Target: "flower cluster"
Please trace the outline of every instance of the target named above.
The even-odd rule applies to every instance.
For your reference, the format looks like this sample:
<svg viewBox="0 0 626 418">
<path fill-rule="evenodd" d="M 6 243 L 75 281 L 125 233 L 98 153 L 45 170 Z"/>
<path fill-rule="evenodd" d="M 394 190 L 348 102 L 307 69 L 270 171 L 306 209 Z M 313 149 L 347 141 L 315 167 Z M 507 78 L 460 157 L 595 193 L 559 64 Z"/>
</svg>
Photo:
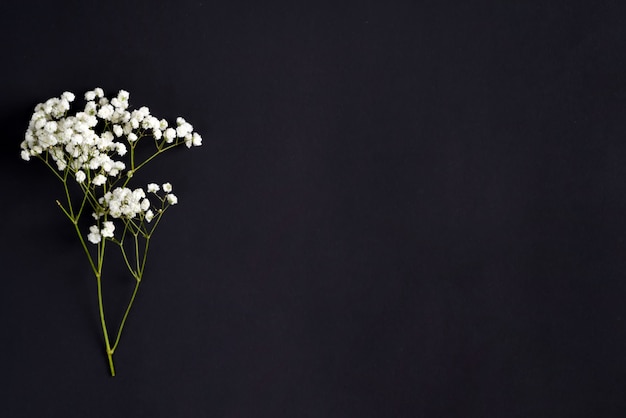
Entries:
<svg viewBox="0 0 626 418">
<path fill-rule="evenodd" d="M 105 130 L 97 134 L 96 129 L 99 123 L 96 111 L 98 105 L 94 102 L 88 102 L 84 110 L 73 116 L 66 116 L 72 102 L 76 99 L 73 93 L 66 92 L 59 98 L 52 98 L 47 101 L 36 106 L 21 146 L 22 150 L 21 155 L 24 160 L 28 160 L 33 156 L 39 156 L 45 153 L 53 159 L 59 171 L 65 171 L 67 167 L 75 174 L 76 182 L 83 183 L 87 177 L 85 171 L 89 170 L 95 173 L 95 185 L 102 185 L 106 180 L 105 176 L 116 176 L 127 166 L 122 162 L 114 159 L 115 155 L 123 156 L 127 151 L 125 144 L 114 141 L 114 135 L 109 131 Z"/>
<path fill-rule="evenodd" d="M 202 137 L 193 130 L 193 126 L 181 117 L 177 118 L 175 127 L 170 127 L 167 120 L 154 117 L 146 106 L 129 112 L 129 93 L 121 89 L 117 96 L 110 100 L 105 96 L 101 87 L 85 93 L 86 103 L 84 109 L 72 116 L 68 116 L 70 105 L 75 99 L 75 95 L 67 91 L 58 98 L 52 98 L 36 106 L 21 146 L 21 157 L 28 161 L 31 157 L 38 156 L 47 159 L 48 155 L 54 162 L 58 170 L 64 172 L 69 168 L 78 183 L 88 182 L 96 186 L 103 186 L 109 177 L 117 177 L 128 165 L 117 158 L 127 155 L 128 150 L 127 144 L 132 147 L 143 136 L 153 136 L 160 151 L 165 144 L 170 145 L 184 142 L 187 147 L 202 145 Z"/>
<path fill-rule="evenodd" d="M 122 219 L 127 221 L 133 219 L 150 223 L 155 216 L 155 212 L 160 214 L 168 206 L 174 205 L 178 203 L 178 199 L 176 195 L 172 193 L 173 186 L 169 182 L 162 185 L 165 195 L 159 197 L 158 193 L 161 189 L 161 186 L 155 183 L 148 184 L 146 189 L 149 193 L 153 193 L 161 203 L 160 208 L 152 205 L 143 188 L 137 188 L 133 190 L 125 187 L 118 187 L 107 193 L 98 200 L 99 206 L 92 216 L 97 220 L 107 215 L 115 219 Z M 95 244 L 99 243 L 102 238 L 113 238 L 114 227 L 111 221 L 104 221 L 101 228 L 96 225 L 91 225 L 88 240 Z"/>
<path fill-rule="evenodd" d="M 129 219 L 134 218 L 139 214 L 143 213 L 148 210 L 150 206 L 150 202 L 146 197 L 144 190 L 141 187 L 134 190 L 124 187 L 117 187 L 100 198 L 99 202 L 112 218 L 121 218 L 123 217 Z"/>
<path fill-rule="evenodd" d="M 148 135 L 154 138 L 157 154 L 172 146 L 184 144 L 188 147 L 202 145 L 202 138 L 184 118 L 178 117 L 174 126 L 170 126 L 167 120 L 155 118 L 147 107 L 129 111 L 129 93 L 121 89 L 116 96 L 109 100 L 100 87 L 84 93 L 85 105 L 83 110 L 69 116 L 70 104 L 76 99 L 73 93 L 65 92 L 58 98 L 52 98 L 36 106 L 21 146 L 21 157 L 27 161 L 34 157 L 42 159 L 52 168 L 49 158 L 63 174 L 65 179 L 69 173 L 91 199 L 95 220 L 105 216 L 125 222 L 134 219 L 151 222 L 157 212 L 163 210 L 165 204 L 174 206 L 178 201 L 169 182 L 161 186 L 166 194 L 158 199 L 162 202 L 161 208 L 153 207 L 142 188 L 130 189 L 125 185 L 137 168 L 133 155 L 139 139 Z M 111 220 L 106 220 L 100 225 L 91 225 L 87 238 L 96 245 L 104 238 L 112 238 L 115 227 Z M 152 182 L 147 188 L 147 192 L 157 193 L 161 188 Z M 121 186 L 113 187 L 120 178 L 128 179 Z M 104 194 L 96 198 L 96 187 Z M 121 160 L 130 153 L 130 162 Z"/>
<path fill-rule="evenodd" d="M 104 221 L 102 229 L 99 229 L 97 225 L 92 225 L 90 228 L 90 232 L 88 235 L 88 239 L 91 243 L 98 244 L 102 238 L 112 238 L 114 234 L 115 226 L 112 221 Z"/>
</svg>

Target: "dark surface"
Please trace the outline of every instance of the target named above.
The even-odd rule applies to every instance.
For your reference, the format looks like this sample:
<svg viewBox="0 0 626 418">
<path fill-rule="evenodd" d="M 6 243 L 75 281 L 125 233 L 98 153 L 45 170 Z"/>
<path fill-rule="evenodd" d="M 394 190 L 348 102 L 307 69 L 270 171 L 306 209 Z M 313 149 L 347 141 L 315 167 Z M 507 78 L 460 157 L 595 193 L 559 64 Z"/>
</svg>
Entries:
<svg viewBox="0 0 626 418">
<path fill-rule="evenodd" d="M 621 2 L 497 2 L 473 6 L 443 2 L 378 6 L 356 2 L 350 5 L 216 5 L 209 2 L 32 2 L 0 4 L 3 58 L 0 99 L 3 237 L 0 246 L 4 286 L 0 296 L 1 355 L 4 387 L 0 395 L 0 417 L 622 417 L 626 411 L 626 44 L 626 6 Z M 206 139 L 202 148 L 165 155 L 153 174 L 174 184 L 181 203 L 165 216 L 151 252 L 147 275 L 116 357 L 118 377 L 109 378 L 99 330 L 95 285 L 71 228 L 54 203 L 62 189 L 40 163 L 19 160 L 19 147 L 34 104 L 67 90 L 79 94 L 98 85 L 110 93 L 127 88 L 134 106 L 148 105 L 158 117 L 185 116 Z M 111 276 L 108 289 L 112 306 L 123 279 Z"/>
</svg>

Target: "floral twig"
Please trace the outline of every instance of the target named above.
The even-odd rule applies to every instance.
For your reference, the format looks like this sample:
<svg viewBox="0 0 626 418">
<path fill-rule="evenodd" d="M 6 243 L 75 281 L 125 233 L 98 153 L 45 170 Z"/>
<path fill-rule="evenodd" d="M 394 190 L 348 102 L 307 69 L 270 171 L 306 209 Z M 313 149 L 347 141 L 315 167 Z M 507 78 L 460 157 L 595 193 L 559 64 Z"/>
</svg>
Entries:
<svg viewBox="0 0 626 418">
<path fill-rule="evenodd" d="M 21 158 L 27 161 L 36 158 L 41 160 L 63 184 L 65 204 L 56 201 L 63 213 L 72 223 L 96 279 L 99 314 L 106 353 L 111 375 L 116 376 L 113 358 L 145 271 L 149 241 L 166 210 L 178 202 L 178 197 L 172 193 L 173 187 L 168 181 L 162 184 L 150 183 L 145 187 L 132 188 L 127 187 L 136 172 L 165 151 L 183 144 L 188 148 L 202 145 L 202 138 L 185 119 L 180 116 L 172 127 L 165 119 L 158 119 L 152 115 L 147 107 L 129 111 L 129 92 L 122 90 L 110 100 L 100 87 L 85 93 L 85 108 L 70 115 L 71 104 L 75 99 L 74 93 L 66 92 L 57 98 L 52 98 L 36 106 L 21 146 Z M 121 252 L 126 267 L 135 281 L 135 286 L 112 344 L 105 316 L 102 273 L 107 240 L 113 242 Z M 156 151 L 142 160 L 138 159 L 136 150 L 143 137 L 153 137 Z M 87 207 L 91 208 L 94 221 L 85 235 L 79 225 Z M 124 247 L 124 241 L 128 233 L 133 236 L 133 252 L 129 256 Z M 84 237 L 96 247 L 90 249 Z M 120 239 L 114 235 L 121 229 Z M 76 182 L 79 187 L 74 187 L 71 182 Z"/>
</svg>

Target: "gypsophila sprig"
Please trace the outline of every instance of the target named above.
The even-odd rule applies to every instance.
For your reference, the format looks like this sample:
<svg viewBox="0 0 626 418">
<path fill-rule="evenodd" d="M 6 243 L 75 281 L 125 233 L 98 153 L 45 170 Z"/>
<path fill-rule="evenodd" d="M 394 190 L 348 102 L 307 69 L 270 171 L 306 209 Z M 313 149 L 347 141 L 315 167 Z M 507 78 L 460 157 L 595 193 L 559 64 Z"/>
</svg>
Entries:
<svg viewBox="0 0 626 418">
<path fill-rule="evenodd" d="M 111 375 L 115 376 L 113 356 L 117 348 L 128 316 L 143 278 L 150 240 L 164 213 L 179 201 L 170 183 L 150 183 L 142 187 L 130 188 L 129 184 L 135 173 L 162 153 L 184 143 L 187 148 L 201 146 L 202 138 L 184 118 L 178 117 L 173 125 L 152 115 L 148 107 L 130 110 L 128 91 L 120 90 L 115 97 L 107 98 L 100 87 L 84 93 L 85 105 L 82 110 L 70 113 L 76 95 L 67 91 L 57 98 L 52 98 L 36 106 L 21 146 L 22 160 L 40 159 L 64 185 L 64 201 L 57 200 L 57 204 L 72 224 L 86 255 L 96 280 L 100 321 Z M 105 251 L 110 248 L 116 248 L 120 251 L 126 267 L 134 281 L 134 290 L 116 332 L 111 335 L 107 325 L 102 294 L 103 280 L 102 275 Z M 89 211 L 91 216 L 91 224 L 86 231 L 81 230 L 82 220 Z M 145 145 L 153 151 L 146 157 L 141 157 L 137 147 Z"/>
</svg>

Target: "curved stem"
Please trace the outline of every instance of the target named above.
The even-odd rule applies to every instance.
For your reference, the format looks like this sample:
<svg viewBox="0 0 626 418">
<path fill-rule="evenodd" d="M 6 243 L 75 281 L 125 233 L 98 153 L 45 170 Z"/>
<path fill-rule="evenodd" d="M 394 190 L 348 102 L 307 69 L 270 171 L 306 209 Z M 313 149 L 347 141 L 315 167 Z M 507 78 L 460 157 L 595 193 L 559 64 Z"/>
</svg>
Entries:
<svg viewBox="0 0 626 418">
<path fill-rule="evenodd" d="M 103 298 L 101 277 L 103 265 L 106 240 L 105 240 L 98 244 L 98 265 L 96 274 L 97 284 L 98 301 L 99 313 L 104 339 L 106 352 L 110 368 L 111 376 L 115 376 L 115 370 L 112 356 L 115 349 L 111 349 L 105 318 Z"/>
<path fill-rule="evenodd" d="M 135 287 L 127 307 L 124 315 L 120 324 L 114 344 L 111 351 L 115 351 L 120 340 L 121 336 L 126 320 L 134 302 L 139 286 L 141 282 L 140 280 L 136 280 Z"/>
<path fill-rule="evenodd" d="M 143 276 L 143 273 L 146 265 L 147 255 L 149 244 L 149 238 L 146 238 L 144 249 L 144 252 L 140 269 L 138 273 L 140 281 Z"/>
<path fill-rule="evenodd" d="M 120 250 L 124 259 L 126 266 L 131 273 L 131 275 L 137 279 L 137 276 L 138 272 L 135 272 L 131 265 L 130 264 L 128 257 L 122 243 L 119 243 Z"/>
<path fill-rule="evenodd" d="M 92 269 L 96 275 L 99 275 L 98 269 L 96 267 L 91 255 L 83 238 L 77 223 L 74 223 L 74 226 L 82 246 L 84 251 L 87 256 L 89 262 Z"/>
<path fill-rule="evenodd" d="M 149 162 L 155 158 L 162 153 L 181 144 L 185 142 L 181 142 L 177 141 L 172 144 L 167 146 L 164 148 L 160 149 L 151 156 L 146 159 L 140 163 L 135 167 L 134 162 L 134 157 L 132 153 L 131 156 L 133 156 L 132 167 L 131 169 L 134 174 L 141 168 Z M 123 188 L 127 185 L 131 178 L 127 178 L 123 183 Z"/>
<path fill-rule="evenodd" d="M 104 315 L 104 311 L 102 293 L 102 288 L 100 274 L 97 277 L 98 300 L 100 319 L 104 337 L 106 352 L 110 368 L 111 376 L 115 376 L 115 370 L 112 356 L 115 349 L 111 349 Z"/>
</svg>

